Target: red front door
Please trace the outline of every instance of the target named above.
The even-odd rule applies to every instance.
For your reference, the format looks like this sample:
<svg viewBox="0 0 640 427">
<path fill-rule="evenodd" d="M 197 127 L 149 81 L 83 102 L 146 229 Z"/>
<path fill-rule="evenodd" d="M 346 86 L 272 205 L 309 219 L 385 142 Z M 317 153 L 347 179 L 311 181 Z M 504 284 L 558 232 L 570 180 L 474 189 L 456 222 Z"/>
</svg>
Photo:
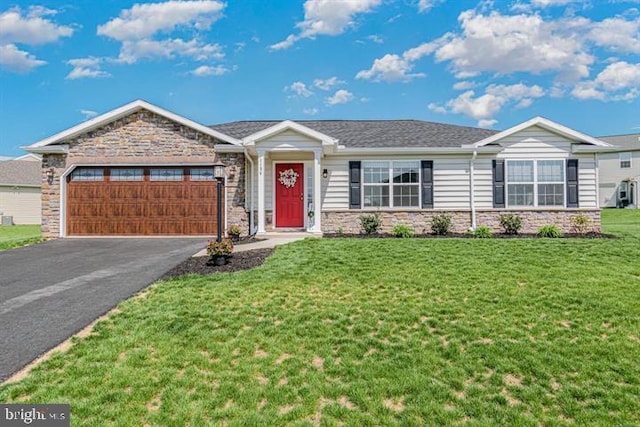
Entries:
<svg viewBox="0 0 640 427">
<path fill-rule="evenodd" d="M 276 227 L 304 227 L 304 169 L 303 164 L 299 163 L 294 164 L 288 163 L 276 164 L 275 171 Z"/>
</svg>

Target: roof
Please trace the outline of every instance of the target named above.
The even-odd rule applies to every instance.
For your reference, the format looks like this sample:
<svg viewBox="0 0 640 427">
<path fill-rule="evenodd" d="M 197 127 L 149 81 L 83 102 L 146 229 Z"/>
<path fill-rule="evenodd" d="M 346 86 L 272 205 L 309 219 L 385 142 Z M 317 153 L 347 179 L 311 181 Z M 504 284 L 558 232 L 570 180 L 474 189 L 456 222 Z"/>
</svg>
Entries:
<svg viewBox="0 0 640 427">
<path fill-rule="evenodd" d="M 41 163 L 27 160 L 8 160 L 0 163 L 0 186 L 4 185 L 17 186 L 41 186 Z"/>
<path fill-rule="evenodd" d="M 636 150 L 640 150 L 640 133 L 633 134 L 617 135 L 598 137 L 600 139 L 609 143 L 615 146 L 615 150 L 611 151 L 621 151 Z"/>
<path fill-rule="evenodd" d="M 416 120 L 318 120 L 314 121 L 304 120 L 294 122 L 313 130 L 337 139 L 339 144 L 348 147 L 383 148 L 404 147 L 459 147 L 464 144 L 470 144 L 494 135 L 498 131 L 469 127 Z M 212 129 L 237 139 L 241 139 L 281 123 L 281 121 L 238 121 L 210 126 Z"/>
</svg>

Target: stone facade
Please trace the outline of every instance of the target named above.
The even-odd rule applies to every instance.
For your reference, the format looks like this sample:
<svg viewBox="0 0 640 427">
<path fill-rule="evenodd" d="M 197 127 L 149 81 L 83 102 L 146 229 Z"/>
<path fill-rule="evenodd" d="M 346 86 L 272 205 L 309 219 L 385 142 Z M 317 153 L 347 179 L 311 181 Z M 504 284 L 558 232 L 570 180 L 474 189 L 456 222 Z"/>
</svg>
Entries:
<svg viewBox="0 0 640 427">
<path fill-rule="evenodd" d="M 98 164 L 102 165 L 117 164 L 135 164 L 139 165 L 160 164 L 183 164 L 213 163 L 220 160 L 227 165 L 227 210 L 227 224 L 240 224 L 245 235 L 249 232 L 248 217 L 245 207 L 245 159 L 243 154 L 235 153 L 226 153 L 216 154 L 214 147 L 215 143 L 221 143 L 210 136 L 146 110 L 141 110 L 66 142 L 69 146 L 69 154 L 43 154 L 42 219 L 42 227 L 43 235 L 48 238 L 58 237 L 60 232 L 60 177 L 72 165 Z M 53 167 L 54 177 L 51 185 L 47 180 L 47 171 Z"/>
<path fill-rule="evenodd" d="M 596 209 L 564 209 L 562 210 L 485 210 L 476 212 L 477 226 L 487 226 L 495 233 L 503 232 L 500 222 L 500 216 L 504 214 L 516 214 L 520 216 L 523 222 L 522 233 L 536 233 L 541 226 L 548 225 L 556 225 L 564 232 L 573 232 L 570 221 L 571 217 L 583 214 L 591 220 L 592 231 L 600 231 L 600 211 Z M 413 211 L 377 211 L 382 220 L 381 233 L 391 233 L 394 226 L 401 224 L 412 226 L 417 234 L 430 234 L 432 217 L 445 213 L 451 216 L 452 222 L 451 233 L 466 233 L 472 225 L 471 211 L 465 211 L 411 210 Z M 360 215 L 376 213 L 372 211 L 353 210 L 351 211 L 323 211 L 322 216 L 322 227 L 324 233 L 336 233 L 340 232 L 350 234 L 361 232 Z"/>
</svg>

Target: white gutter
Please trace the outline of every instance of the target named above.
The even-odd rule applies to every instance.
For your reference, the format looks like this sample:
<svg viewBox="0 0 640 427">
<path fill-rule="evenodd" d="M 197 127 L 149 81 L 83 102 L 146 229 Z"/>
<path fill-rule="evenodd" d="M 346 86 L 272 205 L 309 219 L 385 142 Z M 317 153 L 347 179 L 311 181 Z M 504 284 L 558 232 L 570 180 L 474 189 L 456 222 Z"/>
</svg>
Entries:
<svg viewBox="0 0 640 427">
<path fill-rule="evenodd" d="M 471 219 L 472 221 L 471 226 L 471 230 L 475 231 L 477 227 L 476 215 L 475 198 L 475 185 L 474 168 L 474 164 L 477 156 L 477 152 L 478 151 L 474 150 L 470 162 L 469 161 L 470 167 L 470 195 Z"/>
<path fill-rule="evenodd" d="M 253 225 L 254 199 L 253 201 L 254 179 L 254 163 L 250 156 L 246 147 L 244 147 L 244 152 L 245 158 L 249 160 L 250 165 L 250 192 L 245 190 L 245 197 L 249 197 L 250 204 L 249 221 L 249 234 L 252 235 L 254 234 Z M 245 187 L 247 181 L 245 179 Z"/>
<path fill-rule="evenodd" d="M 599 209 L 601 208 L 600 203 L 600 191 L 599 186 L 600 188 L 599 177 L 599 168 L 598 153 L 593 153 L 594 160 L 595 164 L 595 177 L 596 183 L 595 187 L 596 195 L 597 208 Z M 580 206 L 579 201 L 578 199 L 578 206 Z M 578 171 L 578 176 L 579 174 L 579 169 Z M 578 186 L 579 184 L 579 179 L 578 181 Z"/>
<path fill-rule="evenodd" d="M 373 155 L 388 154 L 392 154 L 396 155 L 401 154 L 455 154 L 461 155 L 475 153 L 473 152 L 492 153 L 497 153 L 502 151 L 502 147 L 496 147 L 492 146 L 486 147 L 459 147 L 413 147 L 377 148 L 356 147 L 340 149 L 331 155 L 364 155 L 369 154 Z"/>
</svg>

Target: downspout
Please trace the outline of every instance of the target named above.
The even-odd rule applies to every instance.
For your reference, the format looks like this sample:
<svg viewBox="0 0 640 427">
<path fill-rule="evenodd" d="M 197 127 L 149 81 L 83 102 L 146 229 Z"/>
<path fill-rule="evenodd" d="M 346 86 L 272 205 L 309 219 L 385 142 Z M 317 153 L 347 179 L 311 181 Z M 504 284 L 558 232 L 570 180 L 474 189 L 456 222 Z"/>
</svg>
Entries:
<svg viewBox="0 0 640 427">
<path fill-rule="evenodd" d="M 596 186 L 595 184 L 596 196 L 596 203 L 597 209 L 601 210 L 600 201 L 600 184 L 599 179 L 600 181 L 599 170 L 599 164 L 598 153 L 594 153 L 595 174 Z"/>
<path fill-rule="evenodd" d="M 474 165 L 477 155 L 477 149 L 474 149 L 472 157 L 470 161 L 470 194 L 471 216 L 471 230 L 475 231 L 477 227 L 476 215 L 475 198 L 475 182 L 474 169 Z"/>
<path fill-rule="evenodd" d="M 249 197 L 250 204 L 249 211 L 250 209 L 249 216 L 249 235 L 254 235 L 255 231 L 253 229 L 253 224 L 254 202 L 253 198 L 254 186 L 254 163 L 250 156 L 246 147 L 243 147 L 244 151 L 245 158 L 249 160 L 250 166 L 250 192 L 245 190 L 245 194 Z"/>
</svg>

